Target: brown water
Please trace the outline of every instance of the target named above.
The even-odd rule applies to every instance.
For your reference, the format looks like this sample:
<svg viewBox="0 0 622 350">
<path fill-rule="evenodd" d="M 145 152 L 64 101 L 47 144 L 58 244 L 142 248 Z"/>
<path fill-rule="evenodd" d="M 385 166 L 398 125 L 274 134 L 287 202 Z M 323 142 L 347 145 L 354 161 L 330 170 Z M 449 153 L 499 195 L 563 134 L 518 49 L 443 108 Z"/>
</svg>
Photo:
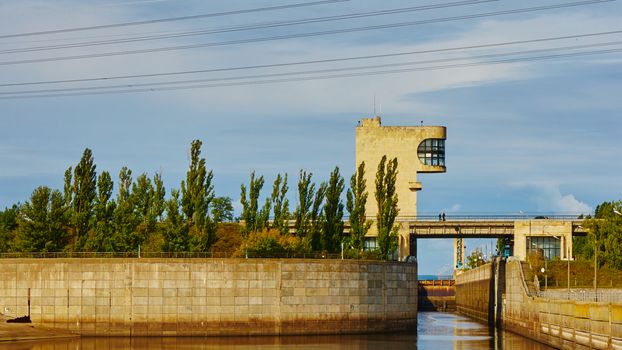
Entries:
<svg viewBox="0 0 622 350">
<path fill-rule="evenodd" d="M 0 349 L 25 350 L 104 350 L 111 349 L 134 350 L 159 350 L 163 349 L 188 350 L 218 350 L 222 349 L 231 350 L 296 349 L 346 350 L 369 349 L 389 349 L 393 350 L 408 349 L 433 350 L 454 349 L 515 349 L 520 350 L 553 349 L 510 332 L 492 332 L 484 325 L 454 314 L 430 312 L 419 313 L 417 334 L 410 333 L 336 336 L 234 337 L 223 337 L 203 338 L 179 337 L 161 338 L 157 337 L 143 338 L 86 338 L 65 340 L 7 343 L 0 343 Z"/>
</svg>

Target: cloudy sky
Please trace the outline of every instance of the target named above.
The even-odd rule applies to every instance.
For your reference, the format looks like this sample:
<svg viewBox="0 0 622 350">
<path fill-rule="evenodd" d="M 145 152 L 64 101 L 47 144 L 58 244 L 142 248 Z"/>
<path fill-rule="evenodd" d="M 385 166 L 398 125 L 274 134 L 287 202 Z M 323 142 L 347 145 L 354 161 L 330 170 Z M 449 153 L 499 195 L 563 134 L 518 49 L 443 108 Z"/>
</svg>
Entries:
<svg viewBox="0 0 622 350">
<path fill-rule="evenodd" d="M 374 100 L 385 125 L 443 125 L 447 127 L 447 174 L 420 175 L 424 190 L 419 193 L 419 213 L 503 213 L 536 212 L 575 213 L 592 211 L 599 202 L 622 199 L 622 68 L 622 6 L 619 1 L 543 0 L 490 0 L 284 1 L 114 0 L 68 1 L 0 0 L 0 208 L 27 200 L 36 186 L 62 187 L 63 170 L 77 162 L 86 146 L 93 150 L 98 171 L 107 170 L 114 174 L 127 164 L 136 174 L 162 172 L 168 188 L 178 188 L 187 166 L 190 141 L 201 138 L 209 167 L 214 170 L 217 194 L 239 199 L 239 187 L 253 169 L 271 181 L 278 172 L 288 172 L 293 179 L 301 168 L 313 172 L 317 181 L 324 179 L 335 165 L 349 176 L 354 169 L 354 128 L 358 120 L 374 115 Z M 445 272 L 451 264 L 451 240 L 420 242 L 421 273 Z M 484 245 L 485 241 L 466 242 L 469 249 Z"/>
</svg>

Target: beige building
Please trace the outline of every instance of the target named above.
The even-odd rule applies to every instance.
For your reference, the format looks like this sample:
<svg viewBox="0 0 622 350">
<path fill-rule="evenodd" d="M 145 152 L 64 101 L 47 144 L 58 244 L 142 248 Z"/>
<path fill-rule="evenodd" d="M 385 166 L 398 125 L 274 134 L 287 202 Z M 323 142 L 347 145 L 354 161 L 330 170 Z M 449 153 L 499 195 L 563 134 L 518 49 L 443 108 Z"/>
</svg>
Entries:
<svg viewBox="0 0 622 350">
<path fill-rule="evenodd" d="M 356 166 L 365 161 L 365 174 L 369 195 L 366 208 L 366 215 L 372 219 L 376 217 L 377 207 L 374 194 L 375 190 L 375 176 L 378 164 L 385 154 L 388 159 L 397 158 L 398 164 L 398 170 L 396 188 L 399 212 L 397 221 L 404 221 L 400 228 L 399 243 L 399 257 L 409 256 L 409 245 L 408 241 L 409 229 L 406 220 L 413 219 L 417 214 L 417 191 L 422 190 L 422 184 L 417 179 L 417 173 L 442 173 L 446 171 L 445 162 L 445 150 L 446 128 L 442 126 L 382 126 L 380 116 L 362 119 L 356 129 Z M 376 230 L 373 224 L 369 236 L 376 236 Z M 373 239 L 368 241 L 371 249 L 375 243 Z"/>
</svg>

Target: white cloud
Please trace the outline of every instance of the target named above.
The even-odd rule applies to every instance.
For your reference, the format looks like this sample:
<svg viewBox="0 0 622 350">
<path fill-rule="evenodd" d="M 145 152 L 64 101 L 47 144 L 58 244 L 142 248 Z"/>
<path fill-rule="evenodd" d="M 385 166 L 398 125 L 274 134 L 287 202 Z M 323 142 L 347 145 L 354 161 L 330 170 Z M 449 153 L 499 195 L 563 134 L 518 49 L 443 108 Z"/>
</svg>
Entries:
<svg viewBox="0 0 622 350">
<path fill-rule="evenodd" d="M 552 181 L 547 182 L 525 183 L 514 183 L 513 186 L 532 192 L 532 199 L 540 212 L 549 212 L 561 214 L 588 214 L 593 212 L 593 208 L 587 204 L 579 200 L 572 194 L 562 194 L 559 185 Z"/>
</svg>

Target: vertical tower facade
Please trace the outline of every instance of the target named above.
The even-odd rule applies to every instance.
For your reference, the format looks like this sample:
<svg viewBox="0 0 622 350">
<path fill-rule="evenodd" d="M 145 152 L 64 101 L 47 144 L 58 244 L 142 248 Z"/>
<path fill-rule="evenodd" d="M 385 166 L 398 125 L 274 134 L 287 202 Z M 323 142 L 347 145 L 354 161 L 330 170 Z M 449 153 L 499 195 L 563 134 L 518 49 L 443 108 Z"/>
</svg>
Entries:
<svg viewBox="0 0 622 350">
<path fill-rule="evenodd" d="M 382 126 L 380 117 L 362 119 L 356 129 L 356 168 L 361 162 L 365 162 L 365 175 L 369 195 L 366 207 L 366 215 L 374 221 L 377 213 L 377 205 L 375 199 L 375 177 L 378 165 L 382 157 L 386 155 L 388 159 L 397 158 L 398 164 L 398 170 L 396 188 L 399 212 L 397 221 L 412 219 L 417 215 L 417 191 L 422 190 L 422 184 L 417 179 L 417 173 L 442 173 L 446 172 L 445 161 L 445 150 L 446 128 L 442 126 Z M 399 247 L 399 258 L 409 255 L 409 227 L 403 224 L 400 228 Z M 374 224 L 368 235 L 373 236 L 378 235 Z"/>
</svg>

